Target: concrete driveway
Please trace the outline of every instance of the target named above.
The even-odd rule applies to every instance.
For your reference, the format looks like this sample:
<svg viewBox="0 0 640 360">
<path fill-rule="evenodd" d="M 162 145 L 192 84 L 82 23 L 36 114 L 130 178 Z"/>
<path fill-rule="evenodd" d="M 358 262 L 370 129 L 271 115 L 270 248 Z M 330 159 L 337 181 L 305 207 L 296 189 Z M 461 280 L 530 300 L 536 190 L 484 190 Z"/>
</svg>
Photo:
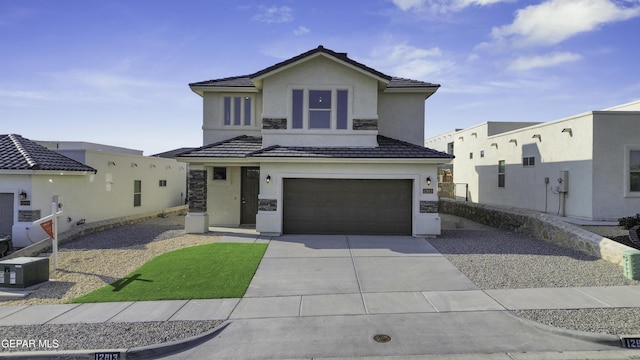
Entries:
<svg viewBox="0 0 640 360">
<path fill-rule="evenodd" d="M 246 294 L 230 317 L 231 319 L 280 317 L 285 316 L 342 315 L 394 313 L 434 312 L 438 311 L 425 293 L 429 293 L 434 299 L 441 298 L 437 293 L 457 291 L 479 289 L 424 239 L 398 236 L 288 235 L 272 239 L 268 249 Z M 483 292 L 477 290 L 475 303 L 487 303 L 489 299 Z M 495 304 L 494 309 L 502 309 Z"/>
</svg>

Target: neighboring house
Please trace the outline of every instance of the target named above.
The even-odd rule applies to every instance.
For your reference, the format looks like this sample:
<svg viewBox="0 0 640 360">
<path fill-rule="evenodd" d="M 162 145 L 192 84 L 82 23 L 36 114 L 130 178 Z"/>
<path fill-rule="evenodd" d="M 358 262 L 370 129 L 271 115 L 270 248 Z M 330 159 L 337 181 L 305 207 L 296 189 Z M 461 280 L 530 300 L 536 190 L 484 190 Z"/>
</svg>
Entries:
<svg viewBox="0 0 640 360">
<path fill-rule="evenodd" d="M 389 76 L 348 58 L 345 53 L 337 53 L 321 46 L 307 52 L 252 74 L 189 84 L 191 89 L 203 98 L 203 147 L 179 155 L 179 160 L 189 162 L 189 213 L 186 219 L 186 231 L 191 232 L 207 232 L 209 225 L 254 225 L 261 234 L 278 235 L 285 233 L 440 235 L 440 220 L 437 203 L 437 164 L 450 161 L 451 156 L 424 147 L 424 102 L 440 85 Z"/>
<path fill-rule="evenodd" d="M 453 163 L 453 180 L 456 184 L 456 198 L 463 198 L 467 195 L 468 199 L 474 202 L 529 209 L 569 217 L 593 220 L 613 220 L 640 212 L 640 100 L 601 111 L 593 111 L 546 123 L 517 123 L 487 122 L 467 129 L 452 131 L 426 140 L 424 145 L 438 149 L 452 149 L 456 157 Z M 468 184 L 468 194 L 463 193 Z"/>
<path fill-rule="evenodd" d="M 61 199 L 63 214 L 59 222 L 59 232 L 66 231 L 79 224 L 156 211 L 183 204 L 185 199 L 186 165 L 174 160 L 143 156 L 141 151 L 83 142 L 35 142 L 18 135 L 0 135 L 0 236 L 11 235 L 14 247 L 23 247 L 47 237 L 40 228 L 31 226 L 33 221 L 50 214 L 54 195 Z"/>
</svg>

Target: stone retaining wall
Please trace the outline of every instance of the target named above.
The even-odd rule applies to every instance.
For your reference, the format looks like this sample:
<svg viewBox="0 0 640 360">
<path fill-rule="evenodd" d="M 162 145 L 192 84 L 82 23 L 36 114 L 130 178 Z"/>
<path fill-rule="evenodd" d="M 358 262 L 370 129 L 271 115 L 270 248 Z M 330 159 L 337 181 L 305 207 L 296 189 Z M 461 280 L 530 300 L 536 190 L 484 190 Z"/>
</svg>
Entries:
<svg viewBox="0 0 640 360">
<path fill-rule="evenodd" d="M 557 245 L 573 249 L 603 259 L 623 267 L 623 252 L 635 249 L 602 236 L 587 231 L 579 227 L 562 221 L 542 213 L 522 209 L 501 207 L 475 203 L 450 200 L 441 198 L 439 202 L 439 209 L 441 213 L 449 214 L 469 219 L 478 223 L 501 229 L 510 230 L 531 236 L 541 240 L 553 243 Z"/>
<path fill-rule="evenodd" d="M 83 224 L 73 228 L 58 235 L 58 241 L 60 245 L 67 243 L 79 237 L 97 232 L 102 231 L 121 226 L 133 224 L 145 221 L 156 217 L 182 213 L 186 214 L 188 208 L 187 204 L 153 212 L 127 216 Z M 51 250 L 51 239 L 46 239 L 14 252 L 2 259 L 8 259 L 25 256 L 28 257 L 34 256 Z"/>
</svg>

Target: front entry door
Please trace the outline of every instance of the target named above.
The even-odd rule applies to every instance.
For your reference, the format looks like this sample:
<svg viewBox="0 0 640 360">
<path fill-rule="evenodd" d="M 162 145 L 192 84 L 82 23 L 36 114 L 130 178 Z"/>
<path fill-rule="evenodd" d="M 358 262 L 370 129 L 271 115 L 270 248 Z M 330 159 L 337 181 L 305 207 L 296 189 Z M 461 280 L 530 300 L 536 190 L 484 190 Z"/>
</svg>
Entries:
<svg viewBox="0 0 640 360">
<path fill-rule="evenodd" d="M 258 209 L 259 180 L 260 176 L 260 171 L 259 167 L 242 167 L 241 186 L 241 224 L 256 224 L 256 216 Z"/>
</svg>

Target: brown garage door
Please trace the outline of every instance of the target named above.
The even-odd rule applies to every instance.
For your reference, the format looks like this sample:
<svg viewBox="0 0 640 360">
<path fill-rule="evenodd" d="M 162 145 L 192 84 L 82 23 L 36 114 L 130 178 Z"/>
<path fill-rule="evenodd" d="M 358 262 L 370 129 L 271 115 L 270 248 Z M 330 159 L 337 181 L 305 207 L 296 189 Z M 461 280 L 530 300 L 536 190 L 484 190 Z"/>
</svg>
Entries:
<svg viewBox="0 0 640 360">
<path fill-rule="evenodd" d="M 412 235 L 412 180 L 365 180 L 343 179 L 284 179 L 283 214 L 283 233 L 330 234 L 391 234 Z"/>
</svg>

